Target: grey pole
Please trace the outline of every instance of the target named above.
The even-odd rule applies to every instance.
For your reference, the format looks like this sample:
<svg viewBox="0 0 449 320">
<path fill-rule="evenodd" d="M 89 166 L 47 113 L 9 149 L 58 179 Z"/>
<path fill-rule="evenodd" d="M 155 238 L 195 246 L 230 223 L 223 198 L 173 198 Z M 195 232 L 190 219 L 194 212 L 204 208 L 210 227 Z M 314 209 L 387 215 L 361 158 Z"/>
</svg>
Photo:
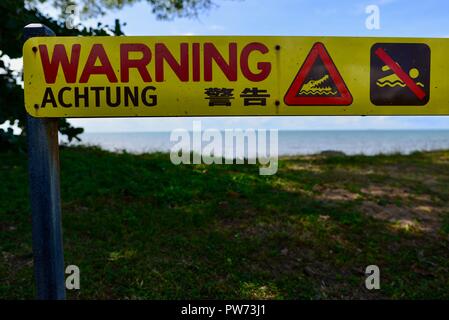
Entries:
<svg viewBox="0 0 449 320">
<path fill-rule="evenodd" d="M 60 198 L 60 177 L 58 131 L 58 118 L 33 118 L 27 114 L 27 130 L 30 194 L 32 218 L 32 235 L 35 279 L 38 299 L 65 299 L 64 260 L 62 238 Z M 23 42 L 32 37 L 45 36 L 55 36 L 54 32 L 43 24 L 30 24 L 24 27 Z"/>
</svg>

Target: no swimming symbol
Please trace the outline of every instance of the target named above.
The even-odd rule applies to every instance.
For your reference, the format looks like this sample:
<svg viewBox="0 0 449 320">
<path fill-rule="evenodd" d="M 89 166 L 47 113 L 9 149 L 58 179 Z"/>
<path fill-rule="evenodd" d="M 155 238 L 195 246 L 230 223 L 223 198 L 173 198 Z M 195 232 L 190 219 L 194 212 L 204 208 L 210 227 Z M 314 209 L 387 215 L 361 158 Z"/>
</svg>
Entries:
<svg viewBox="0 0 449 320">
<path fill-rule="evenodd" d="M 377 43 L 371 49 L 371 66 L 370 97 L 373 104 L 381 106 L 386 105 L 426 105 L 430 98 L 430 48 L 425 44 L 417 44 Z"/>
</svg>

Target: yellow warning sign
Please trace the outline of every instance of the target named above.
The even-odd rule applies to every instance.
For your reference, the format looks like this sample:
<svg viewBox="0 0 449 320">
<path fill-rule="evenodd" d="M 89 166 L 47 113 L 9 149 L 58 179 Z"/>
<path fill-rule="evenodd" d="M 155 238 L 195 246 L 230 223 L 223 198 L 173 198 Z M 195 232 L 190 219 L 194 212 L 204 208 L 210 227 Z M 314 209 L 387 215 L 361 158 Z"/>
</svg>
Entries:
<svg viewBox="0 0 449 320">
<path fill-rule="evenodd" d="M 208 37 L 184 36 L 180 37 L 39 37 L 29 39 L 23 46 L 24 67 L 25 105 L 27 112 L 34 117 L 86 117 L 185 116 L 280 116 L 303 115 L 449 115 L 449 66 L 446 62 L 449 48 L 449 39 L 325 37 L 262 37 L 232 36 Z"/>
</svg>

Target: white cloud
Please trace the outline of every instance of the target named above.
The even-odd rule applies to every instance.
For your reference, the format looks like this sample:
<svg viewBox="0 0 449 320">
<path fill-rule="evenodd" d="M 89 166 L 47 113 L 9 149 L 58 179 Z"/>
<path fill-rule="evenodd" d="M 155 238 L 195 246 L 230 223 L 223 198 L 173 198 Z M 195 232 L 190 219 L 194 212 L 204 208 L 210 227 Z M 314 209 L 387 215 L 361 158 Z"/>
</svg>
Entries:
<svg viewBox="0 0 449 320">
<path fill-rule="evenodd" d="M 386 5 L 396 2 L 398 1 L 396 0 L 378 0 L 377 3 L 379 6 Z"/>
<path fill-rule="evenodd" d="M 221 31 L 225 30 L 225 27 L 220 25 L 210 25 L 208 28 L 213 31 Z"/>
</svg>

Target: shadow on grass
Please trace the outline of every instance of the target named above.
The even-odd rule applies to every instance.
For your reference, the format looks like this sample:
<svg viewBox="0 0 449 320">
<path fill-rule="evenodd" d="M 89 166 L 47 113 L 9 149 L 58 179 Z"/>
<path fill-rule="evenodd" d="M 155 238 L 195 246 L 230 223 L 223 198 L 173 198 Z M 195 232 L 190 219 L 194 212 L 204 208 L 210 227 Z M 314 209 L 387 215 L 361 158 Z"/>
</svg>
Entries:
<svg viewBox="0 0 449 320">
<path fill-rule="evenodd" d="M 61 183 L 66 264 L 77 264 L 81 271 L 81 291 L 68 293 L 70 298 L 192 299 L 197 298 L 259 299 L 388 298 L 448 298 L 449 264 L 448 240 L 446 234 L 437 236 L 411 230 L 392 229 L 389 222 L 371 218 L 359 211 L 362 198 L 336 200 L 319 198 L 321 191 L 317 186 L 335 186 L 356 194 L 365 183 L 392 183 L 397 180 L 338 169 L 359 166 L 379 166 L 391 163 L 402 165 L 419 162 L 414 155 L 390 162 L 387 156 L 354 158 L 352 162 L 349 157 L 288 159 L 280 162 L 279 174 L 272 176 L 259 176 L 258 167 L 253 165 L 172 165 L 167 154 L 134 155 L 110 153 L 93 148 L 64 148 L 61 153 Z M 2 191 L 1 227 L 17 229 L 1 233 L 1 243 L 4 263 L 0 263 L 0 277 L 5 280 L 0 286 L 0 297 L 32 297 L 32 267 L 29 256 L 31 243 L 29 213 L 26 198 L 26 162 L 18 156 L 10 156 L 1 172 L 2 177 L 8 177 Z M 372 292 L 365 289 L 365 266 L 377 264 L 381 270 L 381 290 Z M 309 168 L 298 170 L 297 164 L 315 165 L 319 170 Z M 401 183 L 413 188 L 417 181 L 404 179 Z M 449 172 L 444 163 L 438 172 Z M 9 172 L 15 165 L 18 176 Z M 16 219 L 6 222 L 13 213 Z"/>
</svg>

